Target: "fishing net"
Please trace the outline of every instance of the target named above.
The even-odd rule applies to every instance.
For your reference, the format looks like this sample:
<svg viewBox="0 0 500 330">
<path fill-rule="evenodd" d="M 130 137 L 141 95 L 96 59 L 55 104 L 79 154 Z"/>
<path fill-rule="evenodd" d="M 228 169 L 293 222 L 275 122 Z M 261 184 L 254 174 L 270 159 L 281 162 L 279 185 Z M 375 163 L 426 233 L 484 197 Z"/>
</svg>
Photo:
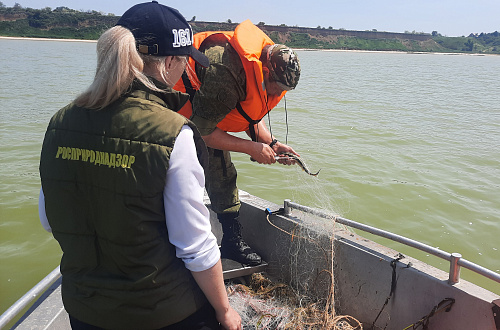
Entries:
<svg viewBox="0 0 500 330">
<path fill-rule="evenodd" d="M 228 295 L 231 306 L 239 313 L 242 318 L 243 329 L 320 329 L 347 330 L 362 329 L 361 324 L 355 319 L 349 316 L 337 316 L 334 312 L 325 310 L 324 306 L 317 302 L 310 302 L 306 304 L 302 297 L 288 286 L 284 284 L 272 281 L 261 273 L 251 275 L 250 285 L 238 284 L 229 284 L 227 287 Z"/>
<path fill-rule="evenodd" d="M 276 249 L 287 249 L 279 263 L 269 263 L 270 273 L 279 274 L 283 277 L 280 281 L 271 278 L 265 273 L 253 274 L 248 283 L 233 283 L 227 286 L 230 302 L 234 309 L 238 311 L 242 318 L 244 329 L 326 329 L 339 330 L 362 329 L 361 323 L 351 316 L 337 314 L 335 306 L 334 255 L 334 249 L 335 216 L 330 219 L 320 219 L 304 215 L 298 212 L 299 217 L 295 216 L 295 225 L 288 227 L 273 223 L 268 216 L 268 222 L 281 233 L 282 241 L 277 238 Z M 310 265 L 314 265 L 314 269 L 304 267 L 304 259 Z"/>
</svg>

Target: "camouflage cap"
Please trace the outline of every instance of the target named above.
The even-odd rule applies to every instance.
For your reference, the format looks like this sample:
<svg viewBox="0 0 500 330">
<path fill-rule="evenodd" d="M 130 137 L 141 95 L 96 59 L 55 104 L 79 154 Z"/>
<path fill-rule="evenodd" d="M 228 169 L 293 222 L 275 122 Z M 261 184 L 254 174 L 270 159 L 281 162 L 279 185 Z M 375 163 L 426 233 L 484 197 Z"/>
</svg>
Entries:
<svg viewBox="0 0 500 330">
<path fill-rule="evenodd" d="M 300 75 L 300 64 L 296 53 L 290 48 L 281 44 L 276 44 L 269 47 L 267 54 L 267 64 L 270 69 L 272 78 L 278 83 L 283 90 L 291 90 L 295 88 L 298 83 Z"/>
</svg>

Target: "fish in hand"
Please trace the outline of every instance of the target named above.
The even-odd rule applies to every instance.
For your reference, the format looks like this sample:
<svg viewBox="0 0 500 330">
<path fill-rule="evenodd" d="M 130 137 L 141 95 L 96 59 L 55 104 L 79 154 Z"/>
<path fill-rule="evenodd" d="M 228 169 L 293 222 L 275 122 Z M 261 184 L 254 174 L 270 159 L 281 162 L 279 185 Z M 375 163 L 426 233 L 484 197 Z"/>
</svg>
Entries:
<svg viewBox="0 0 500 330">
<path fill-rule="evenodd" d="M 282 153 L 274 157 L 277 161 L 282 160 L 293 160 L 308 174 L 312 176 L 317 176 L 319 173 L 321 169 L 316 172 L 317 173 L 312 173 L 308 168 L 304 161 L 301 158 L 294 154 L 290 153 Z"/>
</svg>

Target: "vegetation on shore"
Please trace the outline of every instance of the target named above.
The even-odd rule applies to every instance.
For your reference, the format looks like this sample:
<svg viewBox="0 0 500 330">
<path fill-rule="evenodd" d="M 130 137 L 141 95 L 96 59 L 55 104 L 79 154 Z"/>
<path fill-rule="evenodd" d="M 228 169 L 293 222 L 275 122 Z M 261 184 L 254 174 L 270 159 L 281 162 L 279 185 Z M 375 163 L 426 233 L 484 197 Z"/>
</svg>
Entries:
<svg viewBox="0 0 500 330">
<path fill-rule="evenodd" d="M 295 48 L 320 49 L 337 49 L 383 51 L 424 52 L 452 52 L 467 53 L 500 54 L 500 33 L 496 31 L 491 33 L 470 34 L 469 36 L 455 37 L 442 36 L 436 30 L 429 34 L 412 32 L 398 33 L 380 32 L 376 30 L 366 31 L 347 31 L 342 29 L 324 28 L 320 27 L 312 28 L 289 27 L 285 25 L 271 26 L 261 22 L 256 24 L 276 42 L 284 43 Z M 99 38 L 100 34 L 107 29 L 115 25 L 119 17 L 112 14 L 105 14 L 95 11 L 84 12 L 64 7 L 36 9 L 24 8 L 17 3 L 12 7 L 6 7 L 0 0 L 0 36 L 19 37 L 95 40 Z M 194 16 L 190 22 L 195 32 L 211 30 L 232 30 L 237 24 L 230 21 L 221 23 L 197 22 Z"/>
</svg>

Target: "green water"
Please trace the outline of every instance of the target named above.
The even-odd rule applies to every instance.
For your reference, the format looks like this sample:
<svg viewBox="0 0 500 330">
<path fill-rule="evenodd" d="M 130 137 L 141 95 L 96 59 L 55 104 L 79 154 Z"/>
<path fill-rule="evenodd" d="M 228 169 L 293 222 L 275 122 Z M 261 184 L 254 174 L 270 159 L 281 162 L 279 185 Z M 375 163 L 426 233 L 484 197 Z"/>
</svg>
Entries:
<svg viewBox="0 0 500 330">
<path fill-rule="evenodd" d="M 283 101 L 271 114 L 271 130 L 283 142 L 286 138 L 286 121 L 288 121 L 288 141 L 313 171 L 322 168 L 318 177 L 309 177 L 297 167 L 255 164 L 245 155 L 233 155 L 239 172 L 238 183 L 241 189 L 278 204 L 287 198 L 299 203 L 328 210 L 347 218 L 406 236 L 449 252 L 460 252 L 466 259 L 500 273 L 499 235 L 500 184 L 500 56 L 434 55 L 381 53 L 298 51 L 303 73 L 298 88 L 286 95 L 287 119 Z M 1 164 L 0 207 L 0 309 L 1 313 L 59 264 L 60 253 L 58 245 L 39 225 L 37 205 L 40 183 L 38 172 L 39 151 L 47 123 L 53 113 L 70 101 L 92 81 L 95 65 L 95 43 L 78 42 L 0 40 L 0 133 L 3 142 L 0 146 Z M 447 262 L 384 239 L 376 239 L 381 243 L 444 270 L 449 267 Z M 462 270 L 462 277 L 500 294 L 500 284 Z"/>
</svg>

